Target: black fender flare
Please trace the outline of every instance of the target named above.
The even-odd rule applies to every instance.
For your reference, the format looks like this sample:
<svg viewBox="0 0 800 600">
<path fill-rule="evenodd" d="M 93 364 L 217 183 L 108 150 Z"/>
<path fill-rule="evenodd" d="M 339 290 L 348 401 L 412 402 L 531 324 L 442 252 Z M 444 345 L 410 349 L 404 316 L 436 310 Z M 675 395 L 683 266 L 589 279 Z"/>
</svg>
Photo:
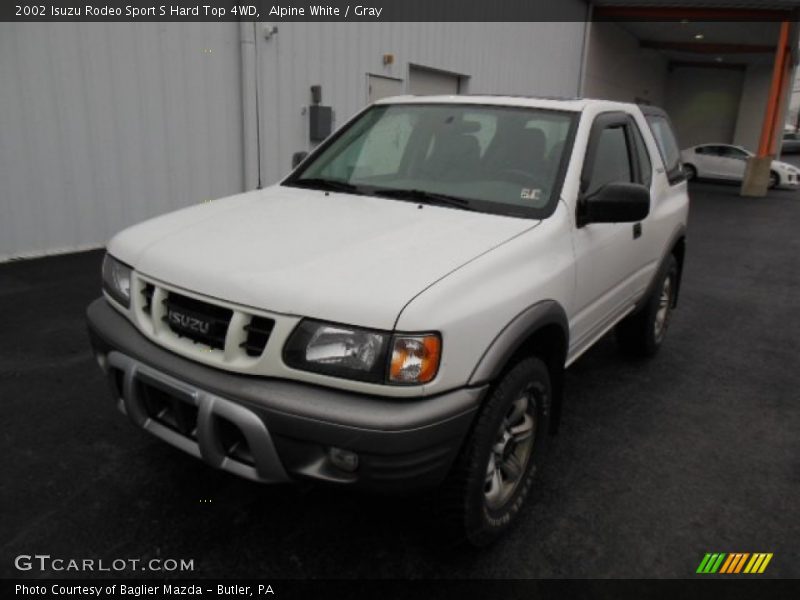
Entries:
<svg viewBox="0 0 800 600">
<path fill-rule="evenodd" d="M 550 432 L 555 433 L 558 429 L 563 401 L 564 373 L 567 353 L 569 345 L 569 322 L 564 308 L 555 300 L 544 300 L 530 306 L 519 313 L 500 331 L 481 357 L 473 370 L 469 380 L 469 386 L 485 385 L 497 379 L 512 359 L 538 332 L 542 332 L 545 328 L 557 328 L 560 343 L 548 349 L 547 366 L 551 374 L 552 398 L 551 406 L 552 414 Z"/>
<path fill-rule="evenodd" d="M 469 386 L 480 385 L 494 380 L 502 371 L 513 356 L 534 333 L 548 325 L 556 325 L 561 329 L 568 347 L 569 333 L 569 327 L 566 312 L 560 304 L 553 300 L 544 300 L 528 307 L 514 317 L 498 334 L 483 354 L 474 369 L 469 380 Z"/>
<path fill-rule="evenodd" d="M 647 287 L 645 292 L 638 302 L 634 312 L 638 312 L 647 304 L 648 300 L 654 292 L 664 274 L 668 260 L 679 243 L 683 240 L 684 247 L 683 252 L 685 251 L 686 228 L 682 224 L 673 233 L 669 241 L 650 282 Z M 678 268 L 678 277 L 673 304 L 673 308 L 677 306 L 678 299 L 680 291 L 683 272 L 683 263 L 684 257 L 682 256 L 679 261 Z"/>
</svg>

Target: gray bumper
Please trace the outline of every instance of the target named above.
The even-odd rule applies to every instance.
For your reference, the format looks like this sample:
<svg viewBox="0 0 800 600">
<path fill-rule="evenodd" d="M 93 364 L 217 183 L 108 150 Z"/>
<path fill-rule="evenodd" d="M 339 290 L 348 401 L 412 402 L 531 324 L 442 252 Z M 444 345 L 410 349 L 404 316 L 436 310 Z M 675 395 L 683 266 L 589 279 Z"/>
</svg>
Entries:
<svg viewBox="0 0 800 600">
<path fill-rule="evenodd" d="M 435 485 L 445 476 L 461 446 L 486 387 L 465 388 L 441 395 L 410 400 L 363 395 L 295 382 L 246 376 L 210 368 L 175 355 L 148 340 L 102 298 L 89 305 L 87 316 L 93 348 L 109 379 L 112 391 L 121 410 L 139 427 L 218 468 L 258 481 L 273 482 L 310 478 L 376 489 L 405 489 Z M 359 467 L 354 473 L 337 469 L 328 456 L 329 447 L 342 448 L 359 454 Z"/>
</svg>

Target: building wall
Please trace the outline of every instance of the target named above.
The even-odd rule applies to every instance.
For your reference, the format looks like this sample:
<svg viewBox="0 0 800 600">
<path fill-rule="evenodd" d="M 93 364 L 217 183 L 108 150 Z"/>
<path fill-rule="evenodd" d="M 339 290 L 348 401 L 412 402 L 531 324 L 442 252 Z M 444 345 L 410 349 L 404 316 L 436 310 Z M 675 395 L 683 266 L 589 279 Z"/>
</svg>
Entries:
<svg viewBox="0 0 800 600">
<path fill-rule="evenodd" d="M 632 102 L 647 102 L 662 107 L 665 100 L 667 69 L 667 60 L 657 51 L 640 48 L 638 39 L 617 24 L 605 22 L 596 22 L 591 24 L 586 59 L 586 70 L 582 95 L 586 97 Z"/>
<path fill-rule="evenodd" d="M 733 142 L 753 151 L 757 151 L 762 126 L 770 87 L 772 72 L 772 65 L 767 64 L 763 65 L 751 65 L 745 73 Z"/>
<path fill-rule="evenodd" d="M 733 143 L 740 106 L 744 76 L 744 71 L 718 68 L 676 67 L 671 69 L 668 79 L 668 88 L 665 107 L 674 124 L 679 143 L 682 148 L 702 143 Z"/>
<path fill-rule="evenodd" d="M 304 112 L 310 101 L 310 85 L 322 85 L 323 104 L 333 106 L 337 127 L 365 106 L 368 94 L 367 73 L 400 79 L 407 93 L 410 65 L 432 68 L 461 76 L 461 93 L 476 93 L 575 96 L 578 92 L 584 30 L 584 22 L 564 23 L 381 23 L 365 25 L 357 23 L 282 23 L 275 34 L 266 40 L 260 34 L 257 40 L 260 82 L 262 158 L 262 179 L 267 183 L 276 181 L 289 170 L 292 152 L 309 149 L 307 117 Z M 393 54 L 394 64 L 384 65 L 384 54 Z"/>
<path fill-rule="evenodd" d="M 103 245 L 114 232 L 151 216 L 246 189 L 244 163 L 244 111 L 240 24 L 230 23 L 0 23 L 0 260 Z M 258 77 L 262 183 L 273 183 L 289 171 L 292 152 L 309 149 L 307 117 L 311 84 L 323 86 L 323 102 L 335 109 L 335 125 L 341 125 L 367 103 L 367 73 L 401 78 L 406 89 L 411 64 L 459 74 L 466 92 L 576 96 L 578 92 L 585 23 L 561 23 L 280 23 L 277 32 L 267 38 L 265 24 L 256 25 L 256 70 Z M 569 0 L 578 14 L 585 14 L 584 0 Z M 383 55 L 394 54 L 394 64 L 384 66 Z"/>
<path fill-rule="evenodd" d="M 800 72 L 796 68 L 792 78 L 791 87 L 789 91 L 789 98 L 786 116 L 785 125 L 794 128 L 796 128 L 798 124 L 798 116 L 800 113 Z"/>
<path fill-rule="evenodd" d="M 79 249 L 103 244 L 115 231 L 146 218 L 197 202 L 242 190 L 242 128 L 238 32 L 238 23 L 0 23 L 0 220 L 0 259 Z"/>
</svg>

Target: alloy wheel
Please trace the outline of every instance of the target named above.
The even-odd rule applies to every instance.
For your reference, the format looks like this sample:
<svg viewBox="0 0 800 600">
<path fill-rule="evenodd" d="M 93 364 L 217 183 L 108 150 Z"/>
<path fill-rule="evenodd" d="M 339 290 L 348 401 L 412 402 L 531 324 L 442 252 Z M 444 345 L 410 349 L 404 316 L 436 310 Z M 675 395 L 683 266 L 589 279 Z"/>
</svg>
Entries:
<svg viewBox="0 0 800 600">
<path fill-rule="evenodd" d="M 672 276 L 668 276 L 665 280 L 660 294 L 658 308 L 655 316 L 654 325 L 654 334 L 656 342 L 660 343 L 663 339 L 668 326 L 671 312 L 673 281 Z"/>
<path fill-rule="evenodd" d="M 514 493 L 522 480 L 531 457 L 535 439 L 535 418 L 536 400 L 532 385 L 521 392 L 519 396 L 511 405 L 500 426 L 488 460 L 484 490 L 486 505 L 493 510 L 502 507 Z"/>
</svg>

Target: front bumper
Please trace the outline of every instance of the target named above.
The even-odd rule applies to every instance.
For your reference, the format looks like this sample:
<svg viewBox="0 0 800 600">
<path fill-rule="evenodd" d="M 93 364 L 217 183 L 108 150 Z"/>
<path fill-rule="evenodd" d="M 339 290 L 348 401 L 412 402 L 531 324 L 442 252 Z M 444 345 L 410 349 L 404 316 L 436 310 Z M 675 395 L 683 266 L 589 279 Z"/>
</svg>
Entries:
<svg viewBox="0 0 800 600">
<path fill-rule="evenodd" d="M 106 374 L 119 407 L 133 423 L 165 441 L 217 467 L 255 481 L 276 482 L 307 478 L 382 490 L 405 489 L 433 486 L 443 480 L 459 450 L 487 388 L 464 388 L 436 396 L 404 399 L 369 396 L 296 382 L 241 375 L 204 366 L 171 353 L 146 338 L 102 298 L 92 303 L 86 312 L 93 349 Z M 329 458 L 331 446 L 358 453 L 358 468 L 353 472 L 340 469 Z"/>
</svg>

